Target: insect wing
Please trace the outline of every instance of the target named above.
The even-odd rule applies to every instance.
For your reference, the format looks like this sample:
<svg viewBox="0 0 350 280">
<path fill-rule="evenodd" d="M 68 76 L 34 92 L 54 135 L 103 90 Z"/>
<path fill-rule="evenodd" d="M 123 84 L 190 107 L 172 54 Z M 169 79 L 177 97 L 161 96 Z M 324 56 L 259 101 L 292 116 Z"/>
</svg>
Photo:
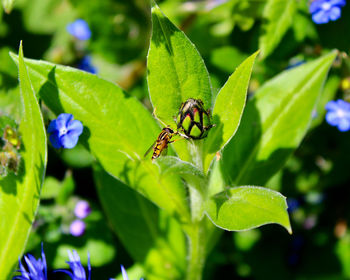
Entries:
<svg viewBox="0 0 350 280">
<path fill-rule="evenodd" d="M 145 158 L 154 147 L 156 143 L 156 141 L 154 141 L 154 142 L 147 150 L 144 155 Z"/>
</svg>

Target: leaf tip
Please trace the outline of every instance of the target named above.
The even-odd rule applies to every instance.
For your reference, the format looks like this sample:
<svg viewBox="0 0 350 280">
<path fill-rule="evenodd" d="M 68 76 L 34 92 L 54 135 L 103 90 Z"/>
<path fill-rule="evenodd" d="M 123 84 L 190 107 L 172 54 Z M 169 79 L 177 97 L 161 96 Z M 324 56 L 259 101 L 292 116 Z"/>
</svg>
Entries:
<svg viewBox="0 0 350 280">
<path fill-rule="evenodd" d="M 155 0 L 151 0 L 152 13 L 154 12 L 152 11 L 160 10 L 159 6 L 158 6 L 156 1 Z"/>
<path fill-rule="evenodd" d="M 23 58 L 23 45 L 22 41 L 23 43 L 22 39 L 20 42 L 18 55 L 19 55 L 20 58 Z"/>
</svg>

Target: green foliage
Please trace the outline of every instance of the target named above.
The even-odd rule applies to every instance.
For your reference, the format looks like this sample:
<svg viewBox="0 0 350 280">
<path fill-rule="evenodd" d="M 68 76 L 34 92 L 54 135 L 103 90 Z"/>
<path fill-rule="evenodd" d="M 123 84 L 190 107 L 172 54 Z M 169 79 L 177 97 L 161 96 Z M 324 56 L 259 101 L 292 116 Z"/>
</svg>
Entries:
<svg viewBox="0 0 350 280">
<path fill-rule="evenodd" d="M 279 0 L 268 0 L 263 12 L 263 20 L 265 21 L 262 26 L 261 35 L 259 38 L 259 47 L 261 50 L 261 58 L 264 58 L 268 56 L 272 53 L 279 43 L 287 30 L 291 26 L 294 15 L 296 11 L 296 1 L 292 0 L 281 1 Z"/>
<path fill-rule="evenodd" d="M 172 214 L 179 213 L 185 220 L 188 216 L 188 210 L 185 204 L 185 193 L 180 179 L 175 176 L 169 176 L 160 182 L 158 168 L 149 161 L 143 158 L 145 152 L 152 143 L 159 131 L 156 124 L 151 115 L 142 105 L 139 101 L 123 92 L 119 87 L 94 75 L 68 67 L 58 66 L 42 61 L 26 60 L 28 70 L 31 75 L 33 86 L 47 106 L 57 115 L 63 112 L 70 112 L 76 119 L 81 120 L 85 128 L 81 139 L 84 144 L 102 165 L 105 170 L 150 199 L 159 206 Z"/>
<path fill-rule="evenodd" d="M 94 174 L 98 192 L 103 206 L 111 223 L 113 228 L 134 260 L 143 263 L 150 279 L 157 279 L 161 278 L 176 279 L 181 278 L 185 271 L 186 245 L 185 237 L 176 221 L 161 211 L 156 206 L 121 182 L 108 175 L 102 168 L 96 166 Z"/>
<path fill-rule="evenodd" d="M 235 185 L 252 184 L 260 185 L 265 183 L 283 164 L 294 149 L 298 147 L 310 124 L 313 110 L 316 106 L 323 83 L 336 54 L 334 51 L 318 59 L 291 70 L 284 72 L 262 86 L 248 102 L 240 127 L 236 135 L 226 147 L 223 153 L 223 165 L 224 173 L 228 175 L 229 181 Z"/>
<path fill-rule="evenodd" d="M 213 111 L 213 123 L 217 126 L 210 132 L 205 144 L 205 148 L 207 155 L 205 158 L 204 170 L 207 170 L 216 152 L 221 150 L 229 141 L 234 135 L 239 125 L 245 104 L 249 81 L 255 59 L 258 53 L 258 51 L 244 61 L 229 78 L 225 84 L 217 94 Z"/>
<path fill-rule="evenodd" d="M 328 187 L 347 182 L 349 139 L 344 133 L 336 142 L 331 140 L 335 133 L 324 133 L 325 105 L 339 93 L 339 86 L 349 98 L 350 85 L 341 77 L 350 70 L 341 63 L 341 57 L 350 64 L 348 57 L 327 50 L 318 46 L 325 39 L 320 36 L 330 25 L 316 28 L 309 15 L 307 1 L 271 0 L 258 2 L 232 0 L 227 2 L 166 0 L 159 2 L 169 19 L 154 2 L 151 9 L 145 1 L 134 0 L 96 1 L 18 0 L 13 13 L 4 16 L 0 23 L 0 42 L 7 41 L 14 45 L 18 34 L 25 38 L 28 57 L 44 58 L 52 62 L 35 59 L 24 59 L 21 47 L 18 56 L 11 54 L 19 69 L 20 88 L 15 67 L 8 55 L 10 48 L 5 46 L 0 49 L 0 137 L 7 124 L 19 128 L 22 145 L 17 150 L 20 160 L 19 172 L 8 172 L 0 180 L 0 275 L 10 276 L 23 250 L 36 250 L 43 241 L 49 268 L 64 268 L 68 249 L 76 249 L 86 267 L 89 250 L 94 273 L 102 278 L 114 276 L 119 270 L 119 263 L 130 264 L 130 257 L 137 263 L 129 270 L 129 278 L 201 280 L 235 278 L 283 278 L 297 265 L 284 263 L 302 252 L 321 247 L 332 243 L 334 255 L 343 269 L 342 276 L 348 276 L 348 233 L 342 231 L 343 211 L 334 230 L 311 232 L 308 242 L 294 242 L 303 231 L 312 229 L 323 206 L 321 190 L 327 190 L 327 196 L 334 192 Z M 203 139 L 187 139 L 176 133 L 169 138 L 167 157 L 165 150 L 157 160 L 143 154 L 155 143 L 164 126 L 170 126 L 177 133 L 175 118 L 181 105 L 190 98 L 201 99 L 213 125 Z M 72 149 L 54 149 L 49 145 L 50 160 L 46 180 L 43 179 L 46 163 L 46 136 L 44 126 L 61 113 L 70 113 L 85 126 L 78 145 Z M 74 208 L 83 196 L 90 204 L 93 213 L 82 219 L 86 225 L 86 233 L 78 238 L 69 234 L 71 222 L 76 219 Z M 86 41 L 79 41 L 66 31 L 66 25 L 78 18 L 86 19 L 93 35 Z M 96 75 L 58 64 L 63 63 L 78 67 L 82 57 L 90 55 L 98 71 Z M 268 224 L 278 224 L 292 233 L 290 218 L 297 236 L 290 236 L 276 227 L 247 231 Z M 263 256 L 268 249 L 276 266 L 271 268 Z M 293 211 L 293 198 L 307 206 Z M 233 235 L 221 235 L 222 230 L 239 231 Z M 304 278 L 299 272 L 306 268 L 295 269 L 295 277 Z M 289 215 L 285 195 L 291 198 Z M 307 63 L 293 68 L 294 61 Z M 148 27 L 152 21 L 152 34 L 150 40 Z M 331 66 L 336 69 L 326 78 Z M 39 198 L 43 201 L 37 213 Z M 197 122 L 203 114 L 196 113 Z M 3 150 L 6 139 L 0 141 Z M 336 207 L 326 207 L 330 213 Z M 303 142 L 296 154 L 291 155 Z M 32 226 L 37 211 L 36 223 Z"/>
<path fill-rule="evenodd" d="M 205 109 L 212 108 L 212 97 L 210 79 L 204 63 L 200 55 L 194 46 L 182 31 L 178 30 L 164 15 L 159 8 L 156 6 L 152 8 L 152 17 L 153 29 L 149 51 L 147 64 L 148 68 L 148 83 L 151 101 L 156 111 L 157 117 L 167 124 L 174 124 L 174 118 L 177 114 L 181 103 L 190 98 L 199 99 L 203 101 Z"/>
<path fill-rule="evenodd" d="M 227 230 L 234 231 L 248 230 L 269 223 L 277 223 L 285 227 L 289 233 L 292 233 L 291 227 L 288 216 L 286 198 L 279 193 L 265 188 L 246 186 L 228 189 L 214 196 L 206 203 L 205 210 L 208 216 L 216 226 Z"/>
<path fill-rule="evenodd" d="M 22 142 L 21 151 L 21 161 L 20 170 L 17 176 L 12 173 L 4 178 L 0 178 L 0 198 L 1 212 L 6 214 L 2 215 L 2 219 L 0 231 L 0 274 L 7 279 L 14 269 L 19 257 L 23 251 L 27 239 L 39 204 L 39 197 L 47 160 L 47 152 L 46 135 L 40 109 L 34 93 L 23 57 L 22 44 L 20 47 L 18 62 L 22 108 L 22 116 L 19 131 L 21 135 Z"/>
</svg>

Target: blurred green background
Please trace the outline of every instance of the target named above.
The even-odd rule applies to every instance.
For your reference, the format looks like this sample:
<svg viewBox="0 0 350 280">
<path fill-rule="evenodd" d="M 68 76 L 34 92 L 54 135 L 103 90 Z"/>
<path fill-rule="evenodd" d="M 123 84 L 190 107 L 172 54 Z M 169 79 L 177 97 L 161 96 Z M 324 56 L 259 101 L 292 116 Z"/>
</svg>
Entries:
<svg viewBox="0 0 350 280">
<path fill-rule="evenodd" d="M 225 232 L 218 244 L 209 255 L 204 274 L 204 279 L 350 279 L 350 233 L 347 227 L 350 216 L 350 134 L 341 132 L 324 121 L 325 110 L 321 107 L 316 111 L 312 127 L 302 144 L 289 160 L 284 168 L 265 185 L 279 191 L 288 198 L 293 232 L 291 236 L 282 228 L 272 225 L 249 231 L 236 233 Z M 146 60 L 151 29 L 150 4 L 143 0 L 102 0 L 98 1 L 66 0 L 16 0 L 10 14 L 0 10 L 0 115 L 10 115 L 18 121 L 18 89 L 17 68 L 8 55 L 9 51 L 17 52 L 20 40 L 23 41 L 24 53 L 27 58 L 42 59 L 61 64 L 77 67 L 85 56 L 91 57 L 91 65 L 97 70 L 97 75 L 118 84 L 150 108 L 146 79 Z M 92 279 L 105 279 L 118 275 L 120 271 L 119 264 L 129 267 L 133 266 L 137 276 L 140 269 L 130 257 L 116 235 L 110 228 L 98 198 L 92 172 L 93 158 L 79 145 L 71 150 L 57 151 L 49 146 L 47 173 L 40 208 L 26 249 L 39 257 L 42 240 L 50 270 L 63 266 L 67 256 L 67 248 L 76 248 L 85 265 L 88 250 L 92 257 Z M 163 11 L 194 43 L 202 55 L 210 73 L 214 90 L 218 90 L 237 66 L 260 46 L 259 42 L 264 33 L 265 19 L 263 13 L 267 0 L 194 1 L 164 0 L 157 2 Z M 320 26 L 312 22 L 308 9 L 309 1 L 299 0 L 293 13 L 289 15 L 292 19 L 274 48 L 264 59 L 260 58 L 255 65 L 250 86 L 251 96 L 261 84 L 287 68 L 316 58 L 334 47 L 340 51 L 339 58 L 334 64 L 325 87 L 325 94 L 328 99 L 344 98 L 349 100 L 349 86 L 346 82 L 349 76 L 349 61 L 347 54 L 350 48 L 349 28 L 350 24 L 350 5 L 344 6 L 340 20 Z M 93 212 L 84 220 L 87 226 L 84 236 L 76 237 L 69 234 L 69 225 L 73 219 L 74 204 L 81 199 L 89 201 Z M 92 35 L 89 40 L 79 41 L 67 32 L 67 25 L 80 18 L 88 23 Z M 46 111 L 46 123 L 50 113 Z"/>
</svg>

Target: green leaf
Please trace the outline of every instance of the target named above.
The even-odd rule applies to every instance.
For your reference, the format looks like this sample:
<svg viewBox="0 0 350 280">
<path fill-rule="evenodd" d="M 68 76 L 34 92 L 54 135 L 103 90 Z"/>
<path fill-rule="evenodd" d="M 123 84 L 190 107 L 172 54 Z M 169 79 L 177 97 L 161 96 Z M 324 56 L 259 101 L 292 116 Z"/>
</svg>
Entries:
<svg viewBox="0 0 350 280">
<path fill-rule="evenodd" d="M 140 195 L 106 173 L 102 168 L 95 166 L 94 171 L 94 176 L 99 196 L 105 212 L 114 230 L 123 244 L 134 260 L 145 264 L 148 275 L 155 273 L 165 279 L 182 279 L 186 264 L 186 239 L 178 223 L 154 205 Z"/>
<path fill-rule="evenodd" d="M 160 132 L 159 128 L 149 112 L 137 99 L 129 96 L 114 84 L 89 73 L 68 67 L 56 65 L 42 61 L 31 60 L 27 59 L 26 61 L 33 85 L 46 105 L 57 115 L 63 112 L 70 113 L 78 120 L 83 121 L 84 131 L 79 140 L 101 164 L 106 171 L 147 197 L 160 207 L 172 214 L 176 213 L 184 219 L 189 218 L 185 189 L 180 178 L 170 174 L 160 180 L 158 167 L 148 158 L 144 158 L 144 153 L 155 140 Z"/>
<path fill-rule="evenodd" d="M 222 155 L 224 173 L 228 177 L 230 185 L 244 185 L 249 184 L 264 185 L 271 176 L 281 168 L 288 157 L 294 149 L 298 147 L 309 127 L 312 117 L 312 113 L 316 105 L 324 82 L 331 64 L 336 56 L 336 52 L 332 52 L 314 61 L 284 72 L 264 84 L 248 102 L 239 128 L 235 136 L 225 148 Z"/>
<path fill-rule="evenodd" d="M 188 182 L 190 187 L 196 187 L 199 192 L 203 194 L 204 190 L 203 187 L 206 186 L 206 180 L 205 176 L 202 171 L 197 168 L 194 164 L 184 161 L 183 161 L 177 157 L 169 156 L 164 156 L 166 157 L 161 157 L 156 160 L 156 164 L 159 166 L 161 175 L 172 174 L 177 174 L 183 178 Z"/>
<path fill-rule="evenodd" d="M 216 97 L 213 113 L 213 122 L 216 126 L 210 130 L 209 134 L 205 141 L 205 148 L 206 153 L 204 170 L 207 170 L 216 152 L 222 149 L 235 134 L 240 122 L 244 107 L 245 107 L 247 92 L 250 78 L 254 62 L 258 52 L 256 52 L 245 60 L 229 78 Z"/>
<path fill-rule="evenodd" d="M 206 67 L 200 55 L 195 47 L 182 31 L 179 30 L 161 11 L 157 5 L 152 8 L 152 20 L 153 26 L 147 65 L 148 67 L 148 84 L 152 103 L 158 117 L 168 125 L 174 125 L 174 118 L 177 114 L 182 102 L 186 101 L 189 98 L 201 99 L 204 103 L 204 107 L 207 109 L 211 108 L 212 100 L 212 96 L 210 80 Z"/>
<path fill-rule="evenodd" d="M 15 0 L 2 0 L 3 7 L 6 13 L 8 14 L 12 11 L 14 4 Z"/>
<path fill-rule="evenodd" d="M 38 207 L 40 192 L 46 165 L 47 157 L 47 152 L 46 135 L 43 121 L 39 106 L 35 96 L 23 58 L 22 44 L 19 50 L 19 67 L 20 90 L 22 105 L 22 116 L 19 129 L 22 141 L 21 154 L 21 162 L 19 174 L 16 176 L 12 173 L 0 180 L 0 213 L 1 217 L 0 230 L 0 274 L 4 279 L 8 279 L 13 271 L 23 251 Z"/>
<path fill-rule="evenodd" d="M 279 0 L 268 0 L 263 12 L 263 18 L 265 22 L 262 26 L 261 34 L 259 40 L 259 47 L 261 51 L 261 57 L 262 59 L 270 55 L 277 46 L 288 29 L 292 25 L 293 17 L 296 11 L 296 0 L 287 0 L 283 1 Z"/>
<path fill-rule="evenodd" d="M 287 229 L 289 233 L 292 233 L 291 227 L 287 210 L 286 198 L 278 192 L 261 187 L 243 186 L 242 187 L 230 188 L 222 192 L 217 194 L 207 201 L 205 207 L 207 215 L 215 225 L 226 230 L 233 231 L 240 231 L 255 228 L 266 224 L 275 223 L 279 224 Z"/>
<path fill-rule="evenodd" d="M 340 79 L 340 77 L 336 75 L 331 75 L 328 79 L 325 84 L 324 88 L 320 96 L 319 100 L 315 109 L 314 114 L 310 128 L 311 129 L 317 126 L 323 122 L 326 112 L 325 107 L 328 102 L 334 98 L 336 94 L 339 87 Z"/>
</svg>

